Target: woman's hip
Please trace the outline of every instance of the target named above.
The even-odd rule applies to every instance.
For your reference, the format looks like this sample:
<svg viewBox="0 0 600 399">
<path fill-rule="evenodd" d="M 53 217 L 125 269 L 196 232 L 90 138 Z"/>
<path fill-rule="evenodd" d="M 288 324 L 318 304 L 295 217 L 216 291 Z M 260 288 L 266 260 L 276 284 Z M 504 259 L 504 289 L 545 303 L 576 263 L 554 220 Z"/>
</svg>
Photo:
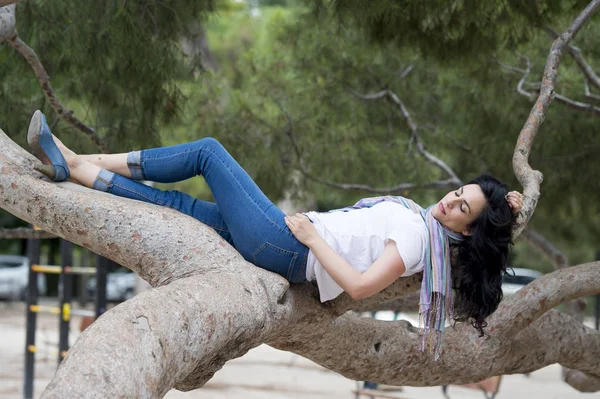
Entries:
<svg viewBox="0 0 600 399">
<path fill-rule="evenodd" d="M 295 238 L 288 229 L 287 231 L 273 231 L 267 234 L 262 235 L 251 247 L 241 252 L 245 259 L 259 267 L 280 274 L 289 281 L 295 283 L 306 281 L 306 266 L 308 257 L 309 249 Z"/>
</svg>

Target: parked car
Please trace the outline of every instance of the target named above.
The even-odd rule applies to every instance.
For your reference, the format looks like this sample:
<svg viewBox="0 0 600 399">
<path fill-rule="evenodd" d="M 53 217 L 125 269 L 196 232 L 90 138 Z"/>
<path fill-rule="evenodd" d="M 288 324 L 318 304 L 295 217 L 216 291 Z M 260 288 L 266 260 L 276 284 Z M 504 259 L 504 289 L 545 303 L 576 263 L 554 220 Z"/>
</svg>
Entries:
<svg viewBox="0 0 600 399">
<path fill-rule="evenodd" d="M 543 274 L 535 270 L 524 268 L 508 268 L 509 275 L 504 275 L 502 279 L 502 289 L 504 296 L 511 295 L 515 293 L 522 288 L 537 278 L 541 277 Z"/>
<path fill-rule="evenodd" d="M 131 298 L 135 295 L 136 281 L 136 274 L 125 268 L 121 268 L 116 271 L 107 274 L 107 284 L 106 291 L 107 301 L 114 302 L 119 302 L 127 300 Z M 88 292 L 90 296 L 95 295 L 96 285 L 96 279 L 91 277 L 88 281 Z"/>
<path fill-rule="evenodd" d="M 24 300 L 26 296 L 28 284 L 29 272 L 30 263 L 28 257 L 7 255 L 0 255 L 0 298 L 14 300 Z M 42 296 L 46 294 L 46 278 L 44 274 L 38 273 L 37 277 L 38 295 Z"/>
</svg>

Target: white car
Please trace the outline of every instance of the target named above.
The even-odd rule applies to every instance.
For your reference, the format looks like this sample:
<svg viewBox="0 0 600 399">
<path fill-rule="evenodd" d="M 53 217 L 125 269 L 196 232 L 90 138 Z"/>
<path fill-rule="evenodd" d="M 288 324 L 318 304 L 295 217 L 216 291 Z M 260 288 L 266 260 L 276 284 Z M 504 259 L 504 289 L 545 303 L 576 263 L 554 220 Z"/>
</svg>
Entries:
<svg viewBox="0 0 600 399">
<path fill-rule="evenodd" d="M 121 268 L 116 271 L 107 274 L 106 299 L 110 302 L 118 302 L 125 301 L 131 298 L 135 295 L 136 283 L 136 274 L 125 268 Z M 93 297 L 95 293 L 96 283 L 96 278 L 91 278 L 88 282 L 88 294 Z"/>
<path fill-rule="evenodd" d="M 537 278 L 541 277 L 543 274 L 535 270 L 524 268 L 510 268 L 509 266 L 508 271 L 509 275 L 503 275 L 502 280 L 502 289 L 504 296 L 511 295 L 515 293 L 522 288 Z"/>
<path fill-rule="evenodd" d="M 0 255 L 0 298 L 14 300 L 24 300 L 26 296 L 28 284 L 29 272 L 30 263 L 28 257 L 7 255 Z M 42 273 L 37 274 L 38 295 L 42 296 L 46 294 L 46 276 Z"/>
</svg>

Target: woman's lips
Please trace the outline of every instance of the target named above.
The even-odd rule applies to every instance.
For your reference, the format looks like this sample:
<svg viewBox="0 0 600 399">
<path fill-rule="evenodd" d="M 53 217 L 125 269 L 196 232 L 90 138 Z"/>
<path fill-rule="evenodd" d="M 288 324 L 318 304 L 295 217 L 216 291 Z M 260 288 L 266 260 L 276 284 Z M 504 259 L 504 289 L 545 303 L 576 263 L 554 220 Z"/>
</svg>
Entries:
<svg viewBox="0 0 600 399">
<path fill-rule="evenodd" d="M 441 211 L 445 216 L 446 214 L 446 212 L 444 207 L 442 203 L 440 201 L 439 206 L 439 207 Z"/>
</svg>

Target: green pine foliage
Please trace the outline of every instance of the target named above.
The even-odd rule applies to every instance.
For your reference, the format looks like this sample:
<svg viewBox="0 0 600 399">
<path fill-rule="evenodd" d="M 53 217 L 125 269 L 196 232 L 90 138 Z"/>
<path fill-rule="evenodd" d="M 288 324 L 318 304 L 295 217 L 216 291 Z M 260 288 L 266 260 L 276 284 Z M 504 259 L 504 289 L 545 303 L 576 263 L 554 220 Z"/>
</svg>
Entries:
<svg viewBox="0 0 600 399">
<path fill-rule="evenodd" d="M 402 47 L 407 46 L 419 49 L 424 56 L 431 56 L 440 60 L 465 60 L 465 56 L 474 57 L 503 48 L 515 48 L 529 39 L 540 27 L 565 15 L 573 16 L 587 5 L 588 1 L 580 0 L 489 0 L 485 1 L 469 0 L 438 0 L 432 1 L 410 0 L 355 0 L 351 1 L 339 0 L 303 0 L 324 24 L 353 29 L 359 29 L 372 40 L 378 42 L 390 42 Z"/>
<path fill-rule="evenodd" d="M 17 7 L 17 29 L 20 37 L 34 49 L 51 78 L 51 82 L 59 99 L 76 111 L 75 115 L 96 129 L 112 150 L 125 146 L 158 145 L 157 124 L 168 122 L 178 114 L 183 98 L 174 81 L 188 74 L 179 46 L 179 41 L 190 23 L 199 21 L 205 14 L 214 10 L 216 1 L 209 0 L 197 1 L 181 0 L 166 2 L 154 0 L 124 1 L 117 0 L 101 1 L 40 1 L 20 2 Z M 22 56 L 5 44 L 0 49 L 0 80 L 4 86 L 0 98 L 0 123 L 6 132 L 20 138 L 34 109 L 42 108 L 53 121 L 54 113 L 45 100 L 31 69 Z M 73 132 L 72 127 L 59 124 L 59 132 Z"/>
</svg>

